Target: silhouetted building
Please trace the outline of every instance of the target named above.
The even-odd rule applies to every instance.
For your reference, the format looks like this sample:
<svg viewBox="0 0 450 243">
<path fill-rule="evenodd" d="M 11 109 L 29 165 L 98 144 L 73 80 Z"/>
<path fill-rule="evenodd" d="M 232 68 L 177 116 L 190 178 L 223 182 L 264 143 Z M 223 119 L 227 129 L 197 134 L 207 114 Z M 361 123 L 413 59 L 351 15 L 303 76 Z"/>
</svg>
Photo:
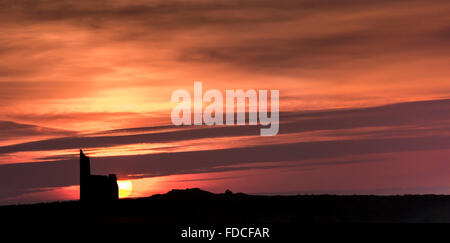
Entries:
<svg viewBox="0 0 450 243">
<path fill-rule="evenodd" d="M 80 201 L 99 202 L 103 202 L 117 200 L 118 198 L 118 189 L 117 178 L 115 174 L 109 174 L 108 176 L 98 175 L 91 175 L 90 168 L 90 160 L 88 156 L 84 155 L 83 150 L 80 150 Z"/>
</svg>

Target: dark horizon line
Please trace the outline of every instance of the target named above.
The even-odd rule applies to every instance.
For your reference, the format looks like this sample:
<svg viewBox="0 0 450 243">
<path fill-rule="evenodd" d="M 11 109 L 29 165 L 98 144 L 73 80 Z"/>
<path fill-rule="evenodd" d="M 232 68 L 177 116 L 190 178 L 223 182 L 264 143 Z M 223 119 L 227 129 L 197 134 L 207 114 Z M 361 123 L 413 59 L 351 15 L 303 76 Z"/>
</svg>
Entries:
<svg viewBox="0 0 450 243">
<path fill-rule="evenodd" d="M 408 197 L 450 197 L 450 194 L 435 194 L 431 193 L 421 194 L 356 194 L 322 193 L 287 194 L 275 193 L 273 194 L 269 193 L 257 194 L 249 193 L 237 192 L 231 194 L 236 195 L 240 195 L 252 197 L 263 197 L 267 198 L 280 197 L 284 198 L 295 197 L 348 197 L 346 198 L 355 197 L 385 198 Z M 186 192 L 195 190 L 199 191 L 213 195 L 226 195 L 226 192 L 222 193 L 216 193 L 200 189 L 201 188 L 193 187 L 195 188 L 172 189 L 166 193 L 159 193 L 148 196 L 138 197 L 133 197 L 119 198 L 118 201 L 124 201 L 152 199 L 152 197 L 167 196 L 169 193 L 181 191 Z M 80 203 L 80 199 L 75 200 L 47 201 L 40 202 L 20 203 L 16 204 L 12 204 L 0 205 L 1 208 L 8 207 L 19 207 L 24 206 L 26 207 L 40 205 L 45 205 L 63 203 Z M 179 198 L 177 199 L 165 199 L 168 200 L 187 200 L 185 199 Z M 204 200 L 206 199 L 193 198 L 192 200 Z"/>
</svg>

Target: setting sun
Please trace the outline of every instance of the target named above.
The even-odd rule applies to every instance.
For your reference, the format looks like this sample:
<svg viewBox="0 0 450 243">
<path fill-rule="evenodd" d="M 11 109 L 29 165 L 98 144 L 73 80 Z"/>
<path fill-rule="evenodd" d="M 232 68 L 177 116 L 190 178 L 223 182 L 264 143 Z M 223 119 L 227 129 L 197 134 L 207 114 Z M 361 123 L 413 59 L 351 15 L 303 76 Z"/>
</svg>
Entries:
<svg viewBox="0 0 450 243">
<path fill-rule="evenodd" d="M 129 180 L 125 180 L 123 181 L 117 181 L 119 189 L 119 198 L 125 198 L 130 196 L 132 192 L 132 187 L 133 189 L 132 182 Z"/>
</svg>

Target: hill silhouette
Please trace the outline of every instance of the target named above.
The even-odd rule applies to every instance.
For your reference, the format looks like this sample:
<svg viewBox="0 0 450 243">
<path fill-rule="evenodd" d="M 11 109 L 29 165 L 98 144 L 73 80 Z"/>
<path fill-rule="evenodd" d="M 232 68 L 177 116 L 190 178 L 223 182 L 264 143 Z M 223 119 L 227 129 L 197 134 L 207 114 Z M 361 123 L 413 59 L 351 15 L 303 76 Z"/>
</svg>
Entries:
<svg viewBox="0 0 450 243">
<path fill-rule="evenodd" d="M 262 196 L 228 192 L 218 194 L 205 191 L 198 188 L 182 190 L 173 190 L 165 194 L 159 194 L 144 198 L 126 199 L 93 204 L 76 201 L 57 202 L 22 205 L 0 206 L 0 214 L 3 222 L 7 222 L 9 227 L 24 229 L 49 229 L 62 228 L 62 232 L 73 234 L 73 230 L 82 227 L 84 231 L 74 231 L 83 234 L 89 232 L 101 238 L 107 237 L 114 238 L 120 236 L 120 232 L 129 232 L 123 235 L 128 240 L 132 237 L 138 239 L 143 238 L 169 240 L 186 240 L 180 236 L 181 230 L 191 227 L 200 229 L 211 228 L 223 231 L 227 227 L 270 227 L 271 236 L 270 240 L 315 238 L 317 240 L 355 239 L 360 240 L 355 233 L 369 235 L 373 239 L 384 240 L 385 235 L 379 235 L 381 231 L 402 239 L 407 235 L 413 239 L 417 233 L 423 232 L 421 227 L 416 230 L 408 228 L 382 226 L 391 224 L 379 224 L 375 227 L 374 223 L 450 223 L 450 196 L 440 195 L 371 196 L 307 195 L 283 196 Z M 431 229 L 438 233 L 447 231 L 434 225 Z"/>
<path fill-rule="evenodd" d="M 102 203 L 91 205 L 84 205 L 78 201 L 57 202 L 26 205 L 0 206 L 0 214 L 5 221 L 18 223 L 38 221 L 40 223 L 62 223 L 81 222 L 85 224 L 158 224 L 189 223 L 232 223 L 236 224 L 255 223 L 275 223 L 279 224 L 302 223 L 332 223 L 383 222 L 387 223 L 400 222 L 450 222 L 450 196 L 442 195 L 373 196 L 306 195 L 286 196 L 262 196 L 228 192 L 219 194 L 209 192 L 196 188 L 183 190 L 173 190 L 165 194 L 159 194 L 144 198 L 124 199 L 109 203 Z"/>
</svg>

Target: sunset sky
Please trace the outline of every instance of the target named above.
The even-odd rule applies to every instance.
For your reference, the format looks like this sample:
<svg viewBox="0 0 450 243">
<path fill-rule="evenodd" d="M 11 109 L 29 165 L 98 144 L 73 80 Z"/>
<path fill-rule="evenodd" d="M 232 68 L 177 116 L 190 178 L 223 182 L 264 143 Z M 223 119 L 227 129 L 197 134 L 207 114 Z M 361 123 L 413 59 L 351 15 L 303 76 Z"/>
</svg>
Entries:
<svg viewBox="0 0 450 243">
<path fill-rule="evenodd" d="M 0 0 L 0 204 L 7 204 L 78 199 L 78 154 L 81 147 L 91 158 L 92 172 L 100 174 L 116 173 L 123 187 L 122 196 L 143 197 L 177 188 L 197 187 L 214 192 L 234 191 L 255 194 L 292 194 L 309 193 L 360 194 L 450 193 L 450 2 L 446 0 L 415 1 L 411 0 L 351 0 L 329 1 L 313 0 L 241 1 L 173 0 L 69 1 L 50 0 L 26 1 Z M 260 137 L 258 126 L 172 126 L 170 119 L 171 110 L 177 104 L 170 101 L 172 92 L 178 89 L 193 90 L 193 81 L 203 81 L 203 89 L 280 90 L 280 133 L 272 137 Z"/>
</svg>

